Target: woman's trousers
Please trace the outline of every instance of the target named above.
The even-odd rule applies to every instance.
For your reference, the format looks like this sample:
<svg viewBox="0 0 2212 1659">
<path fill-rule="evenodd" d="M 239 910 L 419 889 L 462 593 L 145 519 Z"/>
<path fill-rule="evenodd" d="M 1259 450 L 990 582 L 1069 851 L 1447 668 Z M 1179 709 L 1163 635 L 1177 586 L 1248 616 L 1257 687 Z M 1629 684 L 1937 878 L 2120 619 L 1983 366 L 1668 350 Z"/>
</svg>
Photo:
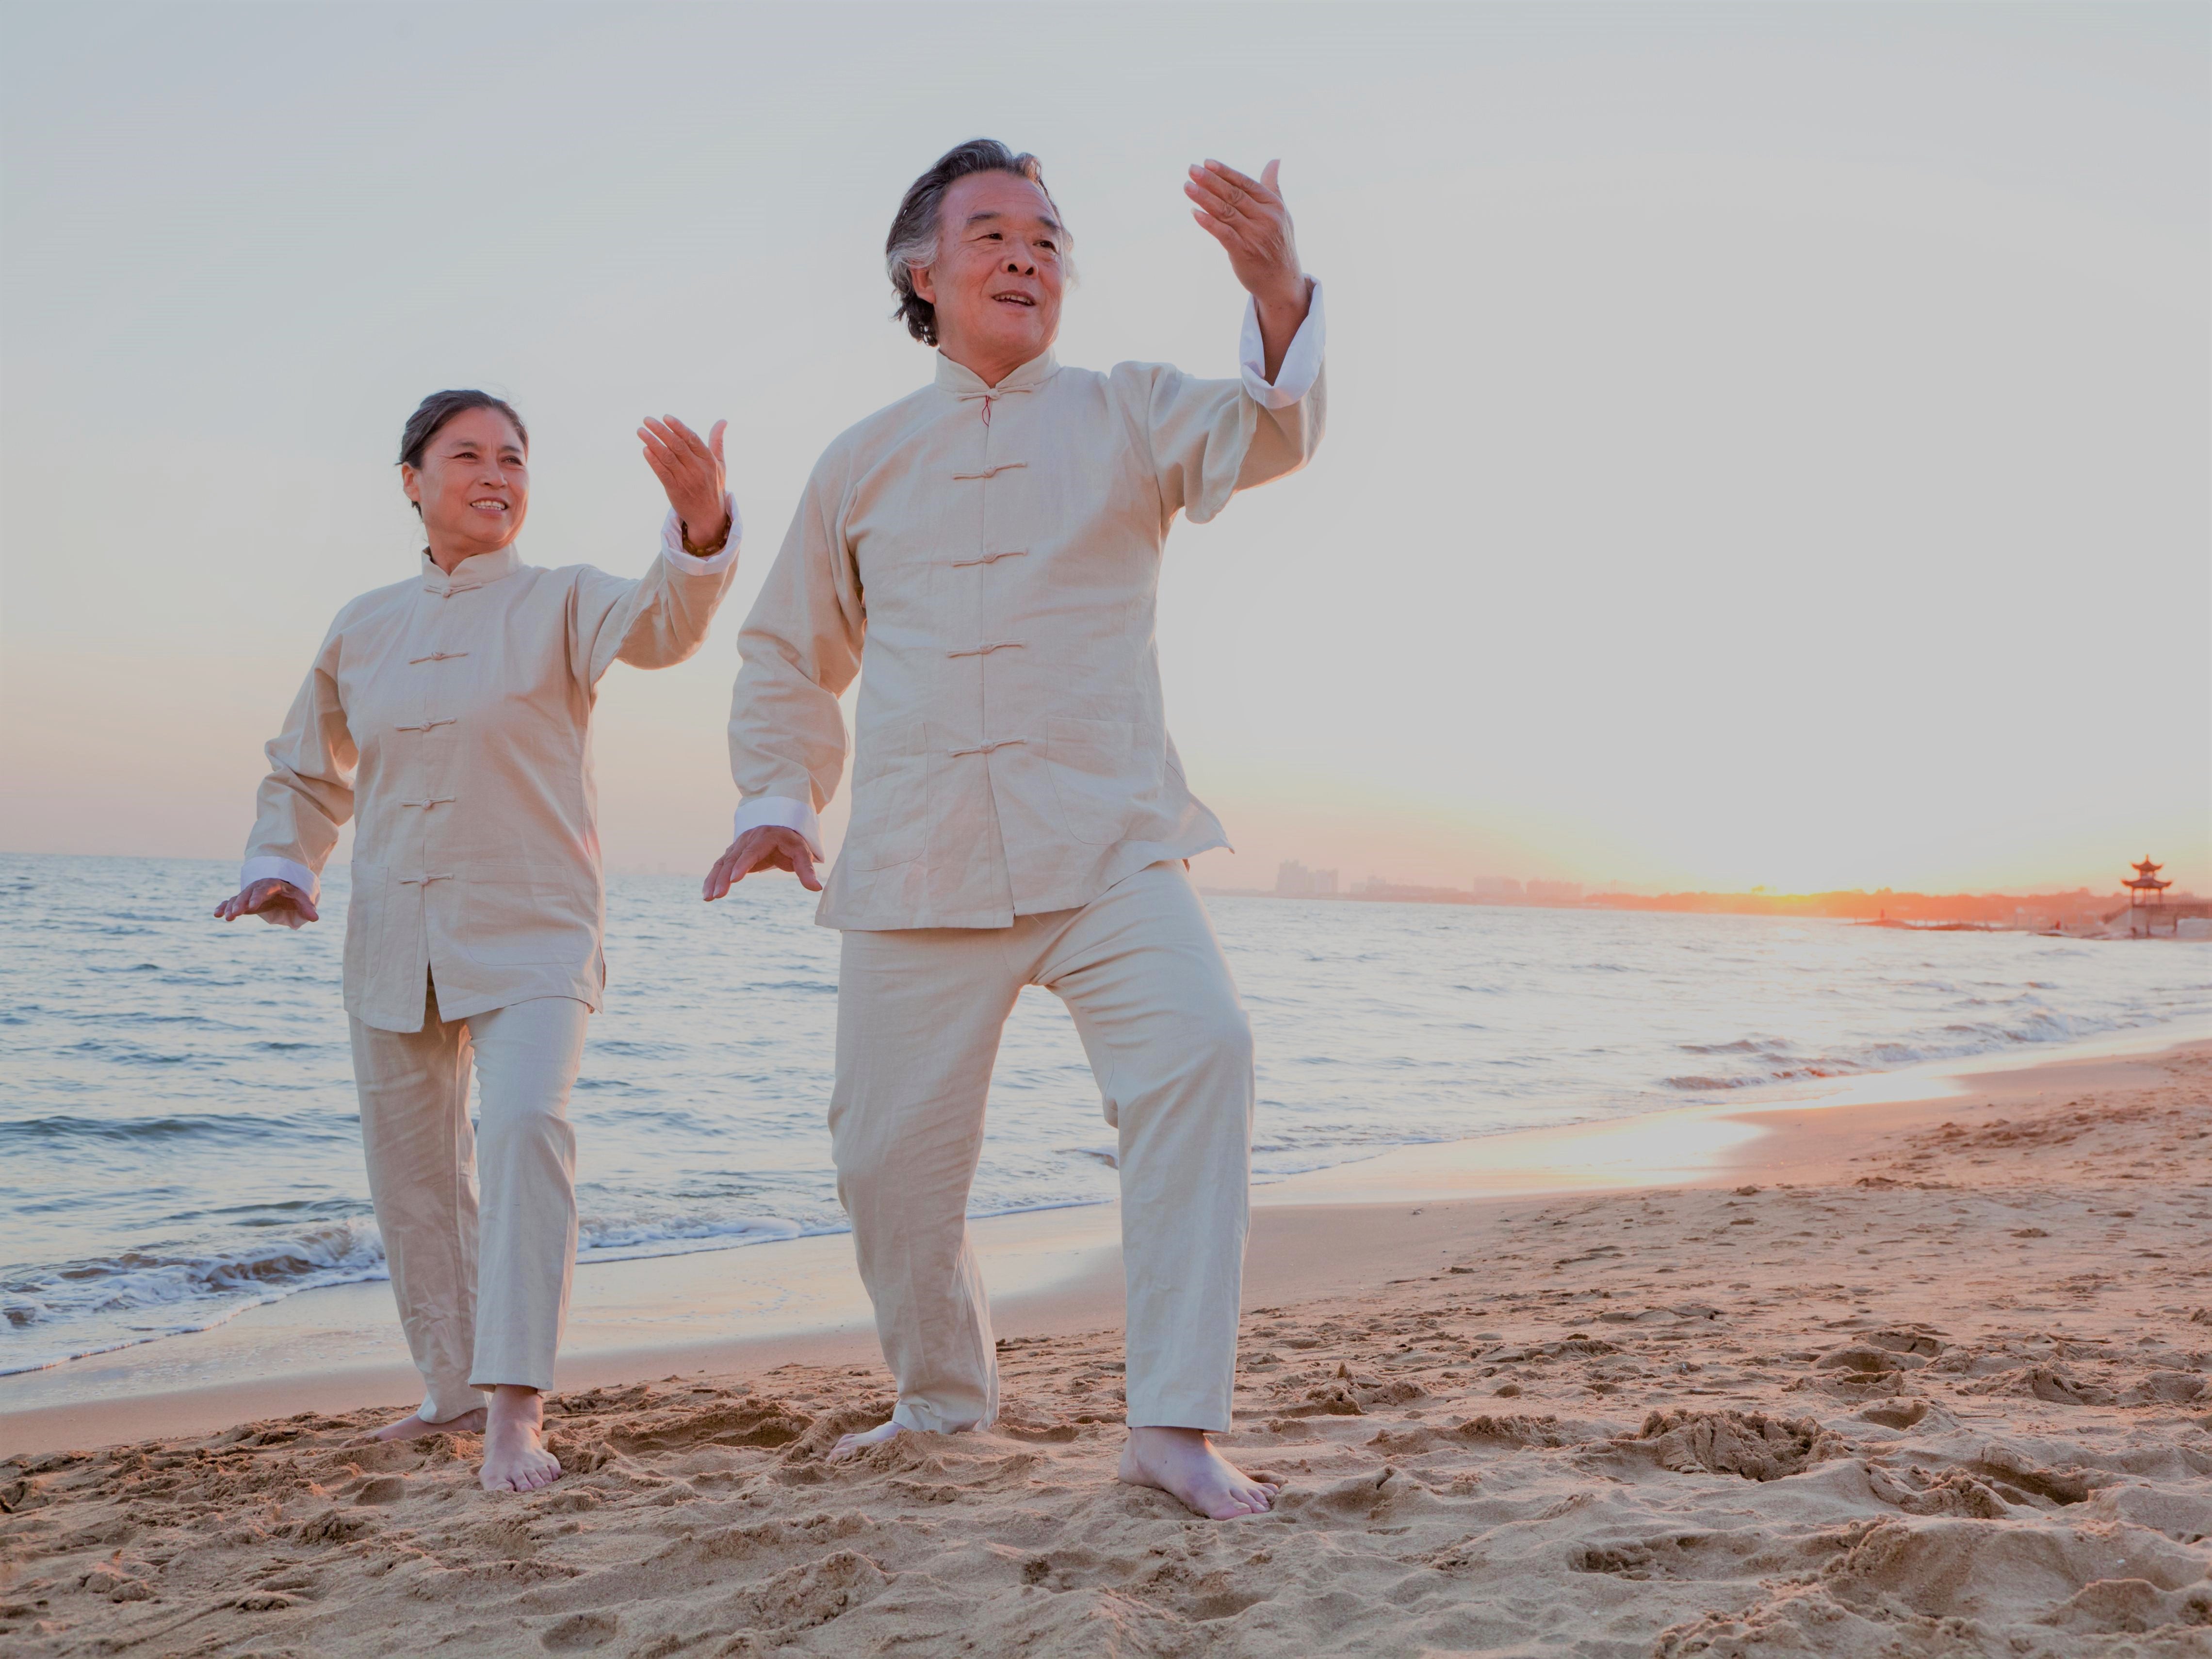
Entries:
<svg viewBox="0 0 2212 1659">
<path fill-rule="evenodd" d="M 432 987 L 421 1031 L 398 1034 L 351 1021 L 352 1048 L 369 1186 L 404 1330 L 426 1390 L 419 1414 L 428 1422 L 445 1421 L 484 1404 L 479 1391 L 506 1383 L 548 1389 L 568 1305 L 579 1231 L 574 1188 L 574 1139 L 566 1112 L 580 1064 L 588 1007 L 564 996 L 527 1000 L 450 1023 L 441 1019 Z M 480 1083 L 481 1125 L 473 1130 L 468 1111 L 471 1069 Z"/>
</svg>

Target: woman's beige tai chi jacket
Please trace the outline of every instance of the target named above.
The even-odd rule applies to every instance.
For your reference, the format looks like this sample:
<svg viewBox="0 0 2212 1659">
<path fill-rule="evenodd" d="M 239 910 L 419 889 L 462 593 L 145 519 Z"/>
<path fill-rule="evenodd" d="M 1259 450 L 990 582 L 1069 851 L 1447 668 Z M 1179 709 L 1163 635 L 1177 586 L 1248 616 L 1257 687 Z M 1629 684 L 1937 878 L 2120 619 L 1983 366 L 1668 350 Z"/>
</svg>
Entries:
<svg viewBox="0 0 2212 1659">
<path fill-rule="evenodd" d="M 1323 432 L 1322 301 L 1316 284 L 1309 315 L 1272 385 L 1261 378 L 1259 329 L 1248 307 L 1241 380 L 1201 380 L 1164 365 L 1124 363 L 1105 373 L 1062 367 L 1048 353 L 992 386 L 940 354 L 933 382 L 834 440 L 813 471 L 790 531 L 743 631 L 730 731 L 732 771 L 742 794 L 736 831 L 769 823 L 800 830 L 820 851 L 817 814 L 838 787 L 847 745 L 838 696 L 860 673 L 851 824 L 817 913 L 823 925 L 853 930 L 1008 927 L 1015 916 L 1081 907 L 1138 869 L 1227 844 L 1219 821 L 1191 794 L 1165 726 L 1153 631 L 1161 550 L 1176 514 L 1208 521 L 1236 491 L 1288 474 L 1310 459 Z"/>
<path fill-rule="evenodd" d="M 624 580 L 586 565 L 546 569 L 524 564 L 514 548 L 463 560 L 448 577 L 424 554 L 417 577 L 360 596 L 340 611 L 275 740 L 240 882 L 280 876 L 313 895 L 342 824 L 358 816 L 343 971 L 345 1008 L 369 1026 L 402 1033 L 422 1029 L 428 976 L 434 975 L 440 1015 L 449 1021 L 543 996 L 573 997 L 597 1011 L 604 992 L 603 896 L 589 722 L 599 680 L 616 659 L 650 669 L 678 664 L 696 652 L 732 575 L 739 535 L 733 503 L 728 542 L 709 558 L 684 553 L 672 514 L 651 571 L 641 580 Z"/>
</svg>

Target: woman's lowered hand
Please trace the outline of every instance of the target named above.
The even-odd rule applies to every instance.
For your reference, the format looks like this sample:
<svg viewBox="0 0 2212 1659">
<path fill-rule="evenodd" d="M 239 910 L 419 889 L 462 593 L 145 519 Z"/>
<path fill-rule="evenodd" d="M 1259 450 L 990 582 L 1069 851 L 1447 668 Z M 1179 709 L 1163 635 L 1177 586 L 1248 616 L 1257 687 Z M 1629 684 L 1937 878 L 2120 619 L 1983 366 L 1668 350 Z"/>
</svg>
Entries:
<svg viewBox="0 0 2212 1659">
<path fill-rule="evenodd" d="M 216 907 L 213 915 L 227 922 L 250 915 L 260 915 L 266 922 L 281 924 L 295 929 L 319 919 L 319 912 L 311 898 L 296 886 L 278 878 L 257 880 Z"/>
<path fill-rule="evenodd" d="M 726 421 L 717 421 L 705 441 L 674 416 L 669 416 L 658 420 L 648 416 L 638 430 L 647 463 L 658 477 L 680 521 L 687 550 L 709 553 L 719 551 L 726 541 L 731 526 L 726 502 L 726 485 L 723 456 Z"/>
</svg>

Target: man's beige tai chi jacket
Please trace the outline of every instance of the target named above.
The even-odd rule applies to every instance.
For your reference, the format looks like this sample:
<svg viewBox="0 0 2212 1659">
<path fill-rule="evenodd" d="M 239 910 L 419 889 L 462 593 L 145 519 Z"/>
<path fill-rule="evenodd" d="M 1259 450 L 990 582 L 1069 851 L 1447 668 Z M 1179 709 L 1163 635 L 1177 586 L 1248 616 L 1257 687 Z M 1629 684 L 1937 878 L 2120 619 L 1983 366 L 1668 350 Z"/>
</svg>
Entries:
<svg viewBox="0 0 2212 1659">
<path fill-rule="evenodd" d="M 1323 432 L 1322 301 L 1316 284 L 1309 315 L 1272 385 L 1262 378 L 1257 320 L 1248 307 L 1241 380 L 1201 380 L 1163 365 L 1122 363 L 1106 374 L 1061 366 L 1048 353 L 992 386 L 940 354 L 933 382 L 836 438 L 815 467 L 789 532 L 743 631 L 730 731 L 732 771 L 742 794 L 736 831 L 769 823 L 799 830 L 820 850 L 817 814 L 837 788 L 847 747 L 838 696 L 860 672 L 850 827 L 817 916 L 826 926 L 853 930 L 1006 927 L 1017 916 L 1081 907 L 1139 869 L 1226 844 L 1219 821 L 1191 794 L 1165 726 L 1153 634 L 1161 549 L 1176 514 L 1208 521 L 1236 491 L 1291 473 L 1310 459 Z"/>
<path fill-rule="evenodd" d="M 586 565 L 549 569 L 525 565 L 514 548 L 463 560 L 448 577 L 424 554 L 417 577 L 358 597 L 339 612 L 269 755 L 240 884 L 279 876 L 317 896 L 319 874 L 346 820 L 358 816 L 343 962 L 344 1006 L 368 1026 L 402 1033 L 422 1028 L 427 976 L 434 975 L 441 1017 L 449 1021 L 543 996 L 572 997 L 598 1010 L 605 979 L 601 943 L 604 906 L 589 723 L 599 680 L 616 659 L 648 669 L 677 664 L 696 652 L 732 575 L 739 535 L 733 503 L 728 542 L 710 558 L 684 553 L 672 514 L 651 571 L 627 580 Z"/>
</svg>

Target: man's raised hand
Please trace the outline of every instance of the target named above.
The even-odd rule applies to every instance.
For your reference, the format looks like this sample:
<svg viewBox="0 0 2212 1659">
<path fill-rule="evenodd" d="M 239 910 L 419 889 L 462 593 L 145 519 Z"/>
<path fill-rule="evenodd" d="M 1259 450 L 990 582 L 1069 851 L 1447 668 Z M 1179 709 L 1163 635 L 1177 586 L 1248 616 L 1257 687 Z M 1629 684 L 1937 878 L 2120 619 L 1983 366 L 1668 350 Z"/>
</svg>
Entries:
<svg viewBox="0 0 2212 1659">
<path fill-rule="evenodd" d="M 1296 312 L 1302 320 L 1307 301 L 1307 284 L 1298 260 L 1291 216 L 1277 185 L 1279 161 L 1269 161 L 1257 181 L 1218 161 L 1191 166 L 1184 191 L 1194 204 L 1194 217 L 1226 250 L 1238 283 L 1258 301 L 1264 315 L 1272 306 Z"/>
<path fill-rule="evenodd" d="M 727 422 L 718 421 L 704 441 L 682 422 L 671 416 L 656 420 L 647 416 L 637 432 L 647 461 L 661 483 L 682 525 L 684 539 L 690 547 L 714 550 L 724 544 L 731 527 L 725 501 L 726 488 L 722 442 Z"/>
<path fill-rule="evenodd" d="M 1237 280 L 1253 297 L 1262 341 L 1265 378 L 1272 383 L 1309 312 L 1312 289 L 1299 264 L 1291 216 L 1277 186 L 1279 161 L 1270 161 L 1258 181 L 1217 161 L 1191 167 L 1184 191 L 1194 204 L 1194 217 L 1227 251 Z"/>
<path fill-rule="evenodd" d="M 307 894 L 289 882 L 272 878 L 258 880 L 218 905 L 213 914 L 216 918 L 228 921 L 258 913 L 265 921 L 295 928 L 319 919 L 318 909 Z"/>
<path fill-rule="evenodd" d="M 816 872 L 814 856 L 804 836 L 793 830 L 763 824 L 745 830 L 715 862 L 702 884 L 702 899 L 709 902 L 723 896 L 745 876 L 765 868 L 793 872 L 807 890 L 820 891 L 823 884 Z"/>
</svg>

